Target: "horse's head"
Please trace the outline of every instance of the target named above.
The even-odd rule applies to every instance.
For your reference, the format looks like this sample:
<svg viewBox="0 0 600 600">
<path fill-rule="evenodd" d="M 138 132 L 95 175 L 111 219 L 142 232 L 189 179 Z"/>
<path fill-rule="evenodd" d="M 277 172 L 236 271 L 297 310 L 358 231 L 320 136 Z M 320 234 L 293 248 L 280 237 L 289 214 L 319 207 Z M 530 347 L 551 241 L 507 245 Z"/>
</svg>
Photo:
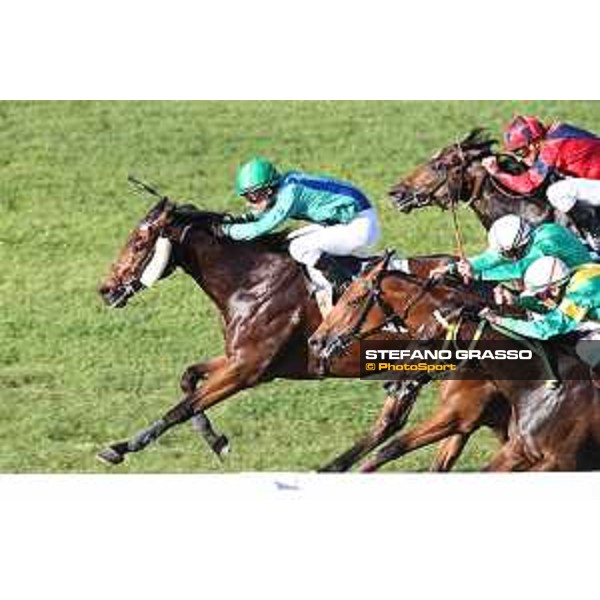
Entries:
<svg viewBox="0 0 600 600">
<path fill-rule="evenodd" d="M 125 306 L 130 298 L 145 287 L 141 280 L 144 272 L 153 258 L 157 247 L 157 241 L 168 225 L 177 206 L 164 197 L 153 207 L 139 224 L 130 234 L 116 261 L 112 266 L 110 272 L 100 285 L 98 290 L 104 301 L 112 308 L 120 308 Z"/>
<path fill-rule="evenodd" d="M 476 185 L 475 180 L 485 176 L 484 168 L 471 169 L 476 162 L 492 153 L 492 147 L 495 141 L 486 136 L 483 129 L 475 129 L 466 138 L 443 149 L 435 154 L 430 160 L 418 167 L 410 174 L 393 187 L 389 193 L 393 202 L 401 212 L 408 213 L 415 209 L 431 206 L 437 206 L 443 209 L 448 208 L 451 203 L 469 199 Z"/>
<path fill-rule="evenodd" d="M 313 355 L 317 358 L 320 370 L 324 375 L 332 359 L 345 353 L 349 346 L 363 337 L 363 331 L 376 329 L 379 325 L 383 326 L 385 315 L 381 310 L 376 310 L 381 280 L 387 268 L 391 254 L 387 255 L 379 261 L 368 271 L 352 282 L 343 295 L 310 338 L 309 347 Z"/>
<path fill-rule="evenodd" d="M 490 302 L 486 290 L 466 288 L 460 284 L 395 272 L 390 277 L 386 277 L 389 257 L 380 261 L 368 272 L 352 283 L 309 340 L 310 351 L 318 358 L 321 373 L 325 373 L 332 359 L 346 351 L 351 344 L 379 333 L 388 325 L 394 326 L 394 339 L 440 340 L 444 338 L 449 322 L 461 313 L 476 314 Z"/>
</svg>

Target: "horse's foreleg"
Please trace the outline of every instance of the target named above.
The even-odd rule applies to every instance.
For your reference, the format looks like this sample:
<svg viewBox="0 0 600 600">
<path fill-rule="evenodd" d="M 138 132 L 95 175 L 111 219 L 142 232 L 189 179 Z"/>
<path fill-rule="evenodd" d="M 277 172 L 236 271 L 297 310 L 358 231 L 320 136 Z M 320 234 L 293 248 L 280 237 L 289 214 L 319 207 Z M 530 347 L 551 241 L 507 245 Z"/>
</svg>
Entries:
<svg viewBox="0 0 600 600">
<path fill-rule="evenodd" d="M 200 411 L 192 417 L 191 421 L 193 429 L 199 434 L 218 457 L 221 458 L 229 451 L 229 442 L 226 436 L 215 431 L 209 418 L 204 412 Z M 228 359 L 223 355 L 212 359 L 190 365 L 181 376 L 180 387 L 185 394 L 190 395 L 196 390 L 198 381 L 207 377 L 211 372 L 223 367 Z"/>
<path fill-rule="evenodd" d="M 194 392 L 197 386 L 198 381 L 205 378 L 213 371 L 223 367 L 227 361 L 227 357 L 224 355 L 194 364 L 187 367 L 182 376 L 180 382 L 181 390 L 186 394 L 190 394 Z"/>
<path fill-rule="evenodd" d="M 99 458 L 112 464 L 117 464 L 123 461 L 126 454 L 140 451 L 157 439 L 172 427 L 190 419 L 195 415 L 201 413 L 207 408 L 247 387 L 247 381 L 248 367 L 234 361 L 226 363 L 223 367 L 210 372 L 202 387 L 185 398 L 160 419 L 141 431 L 128 441 L 116 443 L 98 454 Z"/>
<path fill-rule="evenodd" d="M 567 460 L 562 460 L 554 456 L 547 456 L 533 464 L 529 470 L 534 471 L 548 472 L 551 471 L 576 471 L 576 465 L 575 461 Z"/>
<path fill-rule="evenodd" d="M 361 472 L 372 472 L 389 462 L 396 459 L 409 452 L 430 444 L 437 442 L 447 437 L 461 432 L 459 419 L 455 412 L 442 407 L 433 417 L 394 439 L 376 453 L 374 457 L 366 461 L 361 468 Z"/>
<path fill-rule="evenodd" d="M 436 472 L 447 472 L 451 470 L 457 461 L 470 437 L 469 433 L 462 433 L 454 435 L 447 439 L 440 442 L 436 455 L 432 464 L 429 470 Z"/>
<path fill-rule="evenodd" d="M 416 395 L 412 394 L 402 397 L 391 395 L 386 397 L 382 410 L 372 428 L 364 435 L 348 450 L 320 469 L 319 472 L 340 472 L 347 471 L 358 461 L 404 426 L 407 420 L 415 401 Z"/>
<path fill-rule="evenodd" d="M 201 387 L 199 388 L 188 397 L 189 402 L 194 414 L 204 411 L 244 388 L 254 386 L 258 378 L 256 365 L 252 365 L 242 362 L 233 360 L 229 360 L 222 367 L 211 372 Z"/>
<path fill-rule="evenodd" d="M 521 449 L 520 444 L 516 444 L 512 441 L 505 443 L 502 447 L 482 471 L 487 472 L 501 472 L 524 471 L 530 470 L 534 464 L 525 454 Z"/>
<path fill-rule="evenodd" d="M 456 420 L 462 423 L 461 432 L 441 442 L 430 470 L 441 472 L 449 471 L 453 468 L 473 432 L 480 426 L 485 425 L 492 428 L 501 442 L 505 442 L 507 438 L 507 430 L 510 413 L 507 402 L 499 393 L 495 385 L 490 381 L 467 380 L 445 380 L 441 386 L 441 404 L 447 406 L 449 410 L 455 410 L 459 416 Z"/>
<path fill-rule="evenodd" d="M 118 464 L 122 462 L 126 454 L 133 452 L 138 452 L 156 440 L 170 428 L 180 423 L 187 421 L 193 416 L 193 412 L 189 403 L 188 398 L 185 398 L 162 417 L 153 423 L 148 427 L 139 432 L 129 440 L 111 445 L 102 451 L 97 455 L 100 459 L 111 464 Z"/>
</svg>

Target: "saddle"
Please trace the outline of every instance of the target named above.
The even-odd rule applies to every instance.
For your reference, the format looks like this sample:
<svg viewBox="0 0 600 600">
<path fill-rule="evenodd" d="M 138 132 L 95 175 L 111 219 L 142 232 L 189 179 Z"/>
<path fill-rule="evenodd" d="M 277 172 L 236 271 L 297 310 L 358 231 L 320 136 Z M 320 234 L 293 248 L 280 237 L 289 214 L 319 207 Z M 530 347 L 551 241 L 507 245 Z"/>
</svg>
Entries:
<svg viewBox="0 0 600 600">
<path fill-rule="evenodd" d="M 330 257 L 338 263 L 341 272 L 347 275 L 347 279 L 346 283 L 333 299 L 334 304 L 338 300 L 350 283 L 371 269 L 384 258 L 384 252 L 366 256 L 349 255 Z M 398 258 L 395 252 L 389 261 L 386 271 L 399 271 L 408 273 L 408 261 Z M 312 287 L 318 286 L 318 283 L 313 281 L 308 270 L 304 268 L 305 277 Z"/>
</svg>

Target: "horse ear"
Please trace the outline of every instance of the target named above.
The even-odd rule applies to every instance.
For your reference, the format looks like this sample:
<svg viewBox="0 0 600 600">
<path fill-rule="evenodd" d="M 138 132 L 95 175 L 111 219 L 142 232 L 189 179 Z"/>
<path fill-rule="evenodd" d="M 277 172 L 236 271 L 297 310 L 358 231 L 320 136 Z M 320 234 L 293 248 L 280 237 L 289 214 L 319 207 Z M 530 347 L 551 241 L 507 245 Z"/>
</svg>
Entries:
<svg viewBox="0 0 600 600">
<path fill-rule="evenodd" d="M 176 204 L 165 197 L 165 202 L 164 209 L 163 209 L 166 216 L 169 217 L 173 216 L 177 208 Z"/>
<path fill-rule="evenodd" d="M 382 257 L 371 264 L 364 276 L 369 279 L 373 279 L 377 277 L 388 269 L 389 264 L 395 253 L 395 250 L 391 249 L 386 249 Z"/>
<path fill-rule="evenodd" d="M 394 257 L 396 251 L 392 248 L 386 248 L 384 255 L 383 266 L 383 270 L 387 270 L 388 267 L 391 261 Z"/>
<path fill-rule="evenodd" d="M 477 145 L 489 141 L 489 137 L 487 135 L 487 129 L 483 127 L 477 127 L 472 129 L 469 133 L 460 143 L 461 146 L 466 147 Z"/>
<path fill-rule="evenodd" d="M 472 130 L 460 143 L 460 147 L 466 152 L 473 156 L 477 156 L 483 153 L 488 154 L 492 153 L 492 148 L 498 141 L 490 136 L 488 130 L 480 127 Z"/>
</svg>

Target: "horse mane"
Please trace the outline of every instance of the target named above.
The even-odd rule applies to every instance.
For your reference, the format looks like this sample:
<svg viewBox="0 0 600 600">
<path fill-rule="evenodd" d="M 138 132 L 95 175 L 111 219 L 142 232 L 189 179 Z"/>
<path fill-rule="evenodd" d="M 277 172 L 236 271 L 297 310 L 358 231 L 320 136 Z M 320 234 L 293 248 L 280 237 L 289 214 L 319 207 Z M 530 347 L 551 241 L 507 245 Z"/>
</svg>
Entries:
<svg viewBox="0 0 600 600">
<path fill-rule="evenodd" d="M 472 129 L 466 137 L 458 143 L 460 147 L 463 151 L 485 154 L 492 154 L 492 148 L 497 142 L 496 138 L 491 137 L 487 129 L 483 127 L 477 127 Z"/>
<path fill-rule="evenodd" d="M 526 171 L 527 167 L 513 156 L 505 153 L 494 153 L 493 146 L 498 143 L 496 139 L 490 137 L 488 130 L 482 127 L 476 127 L 459 143 L 461 149 L 465 152 L 471 153 L 473 160 L 479 160 L 487 156 L 495 155 L 500 164 L 502 171 L 515 175 L 519 175 Z M 543 185 L 532 193 L 528 194 L 523 194 L 517 193 L 509 189 L 498 180 L 488 175 L 487 179 L 490 180 L 496 191 L 504 196 L 511 201 L 517 199 L 521 199 L 525 201 L 533 201 L 540 200 L 545 203 L 545 192 L 550 182 L 551 178 Z"/>
<path fill-rule="evenodd" d="M 520 308 L 503 306 L 501 307 L 496 306 L 493 290 L 497 283 L 492 281 L 476 281 L 466 284 L 458 276 L 448 275 L 436 280 L 432 280 L 400 271 L 388 271 L 385 276 L 392 276 L 403 280 L 423 288 L 425 286 L 429 286 L 429 291 L 440 289 L 455 293 L 464 294 L 465 296 L 463 305 L 465 310 L 465 315 L 471 314 L 473 317 L 477 317 L 480 309 L 489 306 L 493 306 L 506 316 L 522 316 L 523 312 Z"/>
<path fill-rule="evenodd" d="M 434 280 L 401 271 L 391 270 L 386 272 L 386 276 L 388 275 L 402 279 L 408 282 L 421 287 L 428 285 L 430 290 L 436 289 L 445 288 L 451 291 L 478 297 L 482 303 L 487 303 L 491 298 L 493 301 L 493 290 L 495 286 L 495 282 L 481 281 L 474 281 L 469 284 L 465 284 L 458 276 L 448 275 Z"/>
<path fill-rule="evenodd" d="M 172 215 L 172 223 L 176 226 L 184 227 L 189 226 L 200 229 L 208 234 L 213 235 L 213 230 L 214 226 L 222 224 L 226 218 L 232 217 L 229 213 L 225 213 L 202 210 L 191 204 L 184 204 L 176 207 Z M 285 229 L 281 231 L 265 234 L 254 240 L 246 241 L 237 241 L 226 238 L 227 243 L 236 244 L 251 244 L 257 247 L 262 248 L 266 251 L 271 252 L 283 253 L 287 251 L 289 229 Z"/>
</svg>

